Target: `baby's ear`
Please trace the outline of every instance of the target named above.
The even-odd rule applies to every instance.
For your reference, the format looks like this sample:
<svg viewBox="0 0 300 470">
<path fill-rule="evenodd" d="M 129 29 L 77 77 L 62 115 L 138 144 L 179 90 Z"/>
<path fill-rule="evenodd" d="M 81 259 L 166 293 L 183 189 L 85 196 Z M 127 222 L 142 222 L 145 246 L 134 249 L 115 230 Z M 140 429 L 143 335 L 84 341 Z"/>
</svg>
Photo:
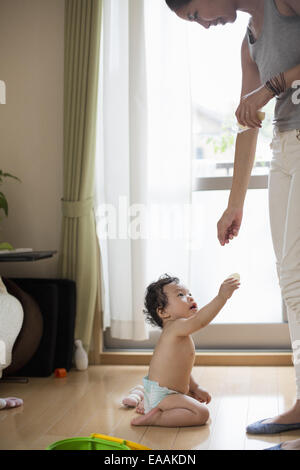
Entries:
<svg viewBox="0 0 300 470">
<path fill-rule="evenodd" d="M 165 315 L 165 313 L 162 307 L 157 307 L 156 312 L 159 317 L 163 319 Z"/>
<path fill-rule="evenodd" d="M 164 310 L 162 307 L 158 307 L 156 310 L 157 314 L 161 319 L 165 319 L 169 317 L 169 315 Z"/>
</svg>

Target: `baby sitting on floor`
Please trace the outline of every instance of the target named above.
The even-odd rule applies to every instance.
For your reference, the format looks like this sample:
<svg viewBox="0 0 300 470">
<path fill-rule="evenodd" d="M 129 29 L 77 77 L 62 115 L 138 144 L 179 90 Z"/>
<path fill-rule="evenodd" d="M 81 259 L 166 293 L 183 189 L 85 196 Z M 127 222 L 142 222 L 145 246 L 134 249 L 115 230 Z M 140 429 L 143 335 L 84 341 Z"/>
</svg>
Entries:
<svg viewBox="0 0 300 470">
<path fill-rule="evenodd" d="M 178 278 L 164 275 L 157 281 L 150 284 L 147 289 L 144 312 L 149 322 L 163 329 L 151 360 L 148 376 L 143 379 L 144 391 L 144 398 L 137 408 L 137 412 L 142 414 L 131 421 L 131 425 L 176 427 L 185 426 L 197 426 L 205 424 L 209 417 L 209 412 L 204 403 L 208 404 L 211 399 L 210 395 L 196 383 L 191 374 L 195 356 L 195 347 L 191 334 L 208 325 L 222 309 L 235 290 L 239 288 L 239 276 L 234 275 L 223 282 L 216 297 L 208 304 L 199 310 L 193 296 L 185 286 L 181 284 Z"/>
</svg>

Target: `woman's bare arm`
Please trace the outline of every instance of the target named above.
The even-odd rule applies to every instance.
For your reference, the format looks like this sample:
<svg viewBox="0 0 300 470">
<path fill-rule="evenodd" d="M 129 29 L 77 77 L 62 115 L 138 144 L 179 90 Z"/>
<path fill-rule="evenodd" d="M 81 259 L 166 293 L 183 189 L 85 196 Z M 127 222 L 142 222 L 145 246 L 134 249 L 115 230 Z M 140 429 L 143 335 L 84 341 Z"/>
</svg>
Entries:
<svg viewBox="0 0 300 470">
<path fill-rule="evenodd" d="M 228 243 L 233 237 L 238 235 L 242 220 L 243 208 L 245 198 L 249 183 L 255 157 L 258 134 L 258 128 L 261 124 L 260 120 L 253 118 L 251 123 L 255 128 L 249 130 L 238 135 L 236 141 L 234 164 L 234 171 L 232 185 L 227 208 L 218 223 L 218 238 L 222 246 Z M 250 56 L 247 38 L 245 36 L 242 46 L 242 68 L 243 76 L 241 98 L 257 88 L 261 85 L 259 73 L 257 66 Z"/>
</svg>

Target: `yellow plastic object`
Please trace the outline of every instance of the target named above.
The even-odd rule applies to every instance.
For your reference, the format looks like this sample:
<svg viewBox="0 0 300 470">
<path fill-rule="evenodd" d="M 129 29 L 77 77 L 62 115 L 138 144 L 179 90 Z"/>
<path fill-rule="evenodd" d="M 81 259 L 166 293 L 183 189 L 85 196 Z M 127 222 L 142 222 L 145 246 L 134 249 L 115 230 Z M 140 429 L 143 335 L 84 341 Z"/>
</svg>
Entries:
<svg viewBox="0 0 300 470">
<path fill-rule="evenodd" d="M 108 441 L 112 441 L 117 443 L 126 445 L 128 447 L 132 450 L 151 450 L 151 449 L 147 447 L 137 443 L 127 440 L 110 436 L 94 433 L 89 437 L 94 438 Z"/>
</svg>

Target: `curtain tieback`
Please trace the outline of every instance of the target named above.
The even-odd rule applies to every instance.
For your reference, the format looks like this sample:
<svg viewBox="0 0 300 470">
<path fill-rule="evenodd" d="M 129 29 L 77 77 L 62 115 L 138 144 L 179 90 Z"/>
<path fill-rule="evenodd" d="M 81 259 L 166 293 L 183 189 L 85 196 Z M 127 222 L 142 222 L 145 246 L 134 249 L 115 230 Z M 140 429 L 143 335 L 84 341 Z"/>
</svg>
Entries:
<svg viewBox="0 0 300 470">
<path fill-rule="evenodd" d="M 94 205 L 94 201 L 92 197 L 88 199 L 80 201 L 66 201 L 62 199 L 62 212 L 64 217 L 71 218 L 79 218 L 90 214 L 90 213 L 93 209 Z"/>
</svg>

